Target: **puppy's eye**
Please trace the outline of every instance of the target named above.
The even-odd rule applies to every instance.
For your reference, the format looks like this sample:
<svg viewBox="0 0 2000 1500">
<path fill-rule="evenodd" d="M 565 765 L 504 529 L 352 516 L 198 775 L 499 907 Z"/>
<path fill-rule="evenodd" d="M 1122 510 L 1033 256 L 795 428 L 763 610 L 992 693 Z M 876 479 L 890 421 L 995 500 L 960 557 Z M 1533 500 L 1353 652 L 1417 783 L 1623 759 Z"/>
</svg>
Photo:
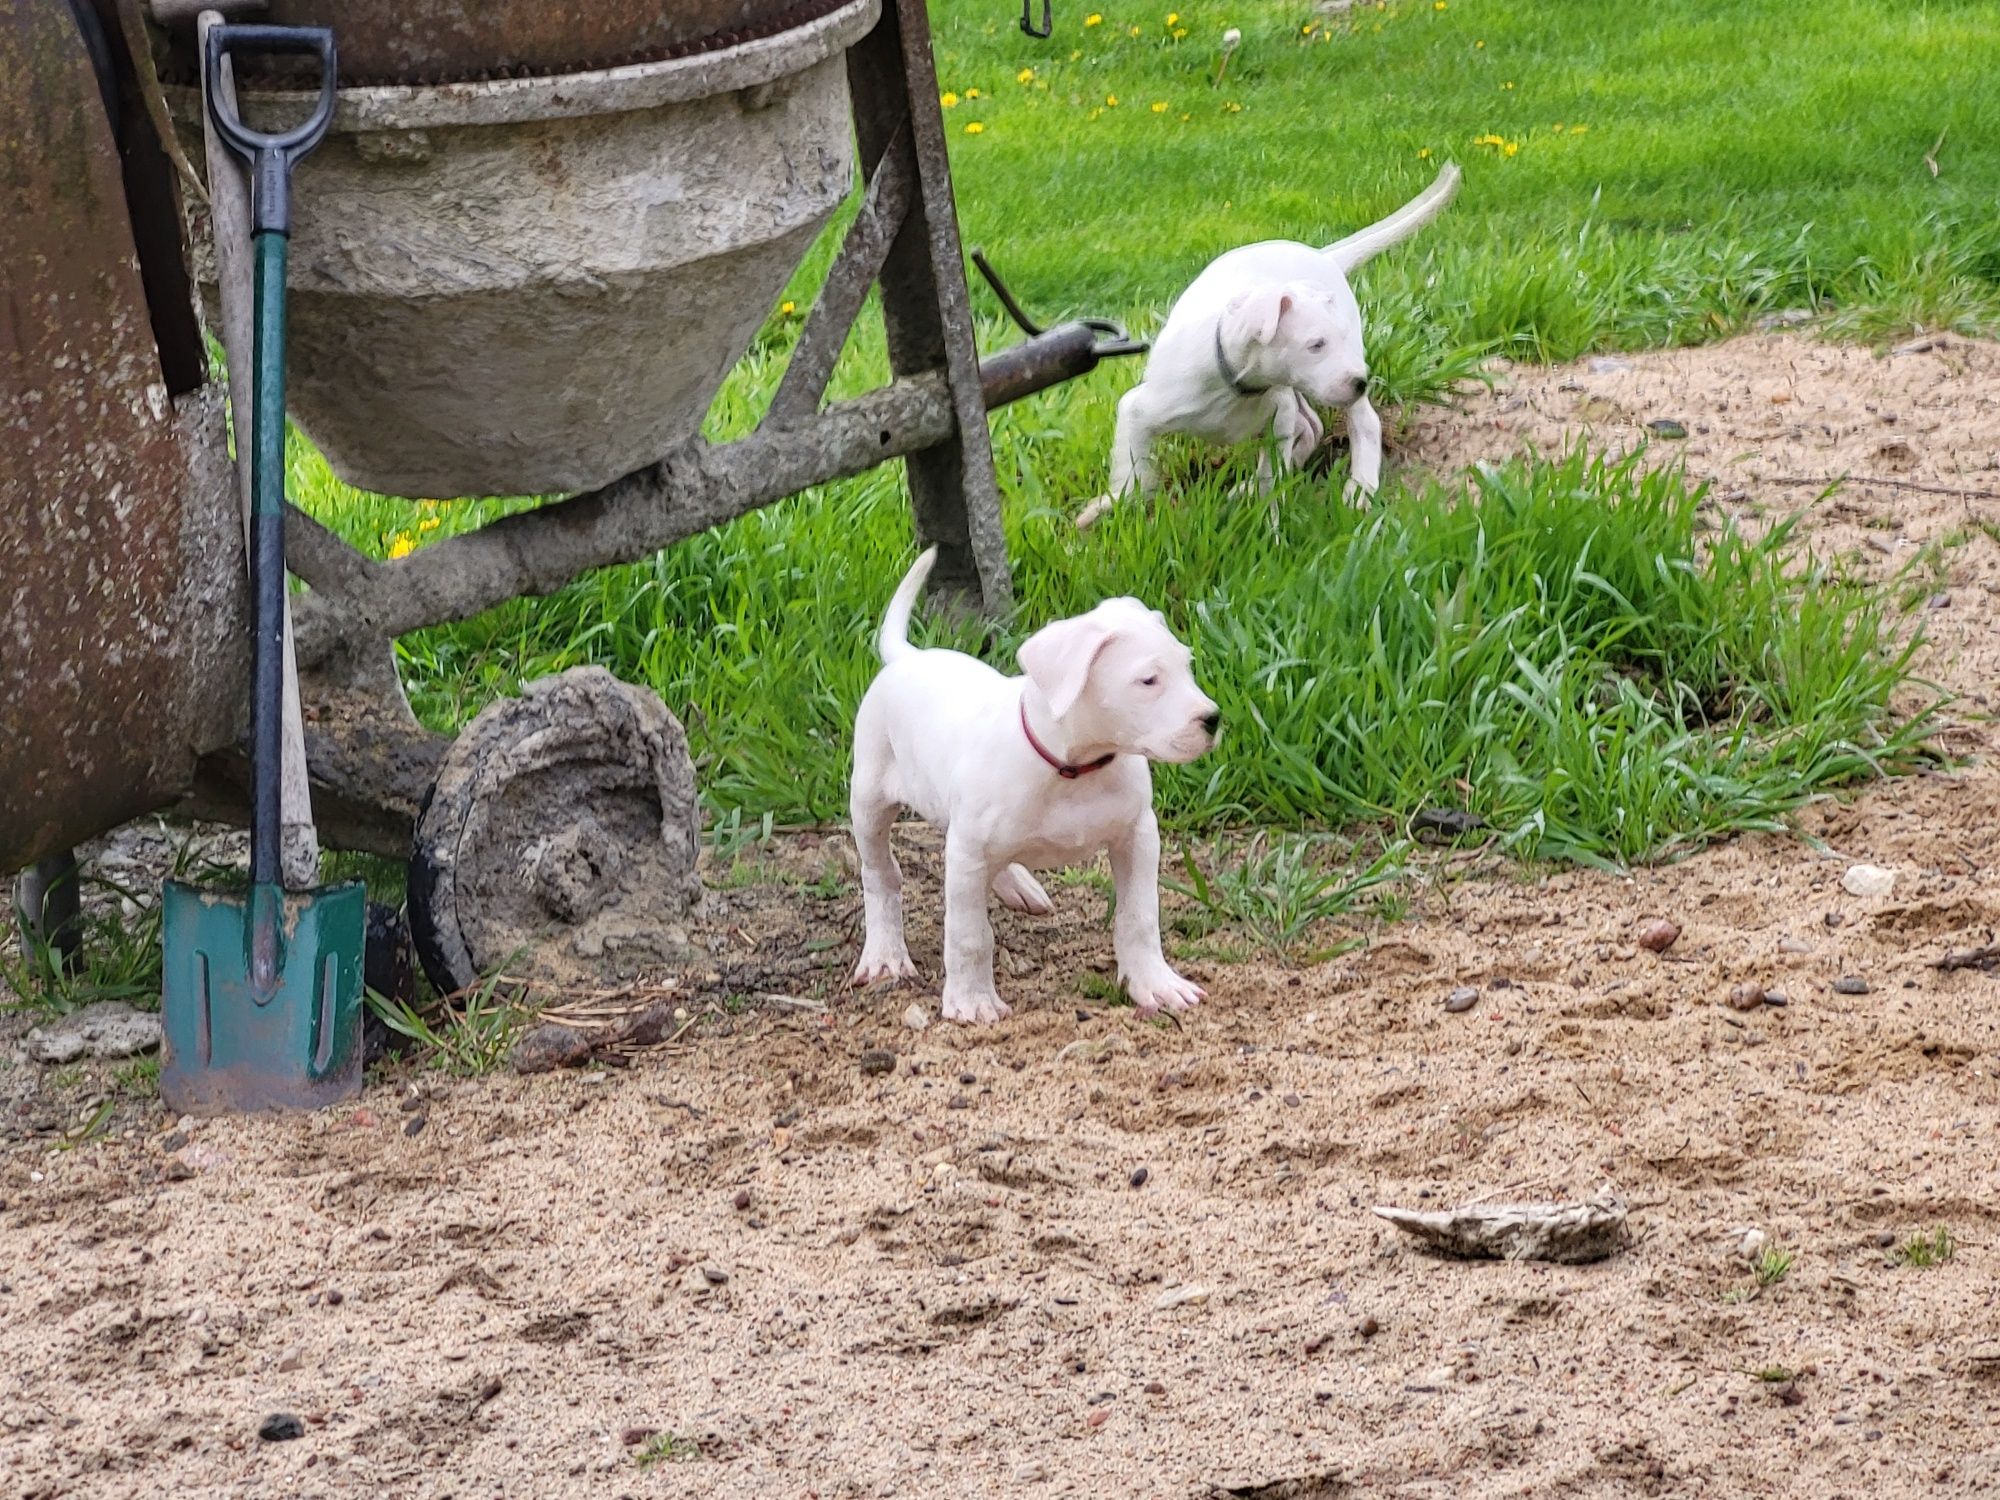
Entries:
<svg viewBox="0 0 2000 1500">
<path fill-rule="evenodd" d="M 1160 679 L 1158 674 L 1154 674 L 1141 679 L 1141 686 L 1152 687 L 1158 685 Z"/>
<path fill-rule="evenodd" d="M 1327 341 L 1322 338 L 1310 341 L 1307 346 L 1308 352 L 1315 353 L 1321 352 L 1325 349 Z"/>
</svg>

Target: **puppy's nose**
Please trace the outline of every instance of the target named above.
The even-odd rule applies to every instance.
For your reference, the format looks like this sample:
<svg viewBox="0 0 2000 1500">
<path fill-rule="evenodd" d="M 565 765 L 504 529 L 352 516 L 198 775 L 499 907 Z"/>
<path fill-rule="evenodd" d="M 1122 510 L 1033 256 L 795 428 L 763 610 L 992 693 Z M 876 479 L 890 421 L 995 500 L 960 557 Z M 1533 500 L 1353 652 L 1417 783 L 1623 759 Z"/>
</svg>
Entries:
<svg viewBox="0 0 2000 1500">
<path fill-rule="evenodd" d="M 1219 709 L 1204 716 L 1201 722 L 1204 728 L 1211 736 L 1215 734 L 1219 728 L 1222 716 Z"/>
<path fill-rule="evenodd" d="M 1355 391 L 1357 398 L 1366 394 L 1369 386 L 1369 380 L 1367 376 L 1356 377 L 1355 386 Z"/>
</svg>

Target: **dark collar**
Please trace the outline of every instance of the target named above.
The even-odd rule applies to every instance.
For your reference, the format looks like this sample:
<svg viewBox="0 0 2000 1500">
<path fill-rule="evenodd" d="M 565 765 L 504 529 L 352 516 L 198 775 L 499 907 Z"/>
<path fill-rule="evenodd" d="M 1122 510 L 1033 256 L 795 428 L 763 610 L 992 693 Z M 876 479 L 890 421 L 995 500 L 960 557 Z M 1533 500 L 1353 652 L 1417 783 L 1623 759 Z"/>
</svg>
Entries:
<svg viewBox="0 0 2000 1500">
<path fill-rule="evenodd" d="M 1094 761 L 1081 765 L 1067 764 L 1058 759 L 1035 736 L 1030 726 L 1024 696 L 1020 704 L 1020 723 L 1025 737 L 1037 754 L 1064 779 L 1073 780 L 1083 775 L 1103 769 L 1116 758 L 1116 752 L 1108 753 Z"/>
<path fill-rule="evenodd" d="M 1232 369 L 1225 355 L 1223 344 L 1223 319 L 1218 317 L 1214 333 L 1214 356 L 1217 369 L 1227 384 L 1238 394 L 1246 397 L 1265 393 L 1269 390 L 1269 386 L 1247 384 L 1242 375 Z"/>
</svg>

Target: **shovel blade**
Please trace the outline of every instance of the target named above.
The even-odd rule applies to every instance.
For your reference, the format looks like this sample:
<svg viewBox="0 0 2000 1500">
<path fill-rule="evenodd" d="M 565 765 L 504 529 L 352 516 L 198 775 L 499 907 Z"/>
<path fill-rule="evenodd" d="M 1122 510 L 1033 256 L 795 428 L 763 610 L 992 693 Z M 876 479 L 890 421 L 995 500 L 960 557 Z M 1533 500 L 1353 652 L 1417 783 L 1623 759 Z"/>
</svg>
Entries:
<svg viewBox="0 0 2000 1500">
<path fill-rule="evenodd" d="M 357 881 L 293 895 L 264 888 L 245 893 L 221 892 L 169 881 L 164 888 L 163 1053 L 159 1089 L 168 1108 L 192 1116 L 320 1108 L 359 1094 L 362 1080 L 361 1025 L 365 886 Z M 276 917 L 278 941 L 275 978 L 253 973 L 254 935 L 266 904 Z"/>
</svg>

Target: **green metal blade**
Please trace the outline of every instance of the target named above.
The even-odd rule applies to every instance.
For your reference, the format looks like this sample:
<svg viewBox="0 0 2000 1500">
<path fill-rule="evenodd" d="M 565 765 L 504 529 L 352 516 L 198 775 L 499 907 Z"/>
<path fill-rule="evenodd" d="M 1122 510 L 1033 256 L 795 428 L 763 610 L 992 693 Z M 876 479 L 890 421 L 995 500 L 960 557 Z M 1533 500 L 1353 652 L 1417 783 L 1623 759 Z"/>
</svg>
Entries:
<svg viewBox="0 0 2000 1500">
<path fill-rule="evenodd" d="M 162 997 L 164 1044 L 159 1090 L 170 1109 L 193 1115 L 321 1107 L 358 1094 L 362 1075 L 361 1029 L 365 888 L 359 881 L 292 895 L 267 886 L 248 892 L 222 892 L 169 881 L 163 894 L 165 964 Z M 257 925 L 252 908 L 277 901 L 281 939 L 275 985 L 259 986 L 253 973 L 251 938 Z"/>
</svg>

